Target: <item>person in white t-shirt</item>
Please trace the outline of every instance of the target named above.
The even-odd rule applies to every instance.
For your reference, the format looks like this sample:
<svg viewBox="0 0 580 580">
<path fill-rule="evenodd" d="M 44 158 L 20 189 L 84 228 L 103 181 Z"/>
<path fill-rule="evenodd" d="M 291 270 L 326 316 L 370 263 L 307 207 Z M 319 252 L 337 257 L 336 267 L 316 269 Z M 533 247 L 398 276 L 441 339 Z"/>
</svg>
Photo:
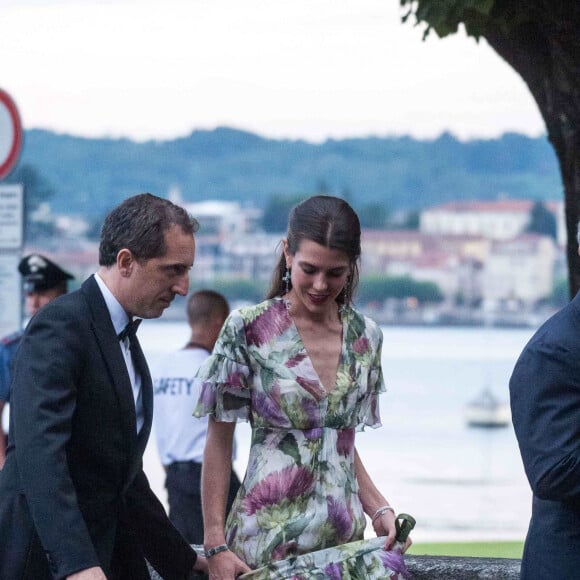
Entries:
<svg viewBox="0 0 580 580">
<path fill-rule="evenodd" d="M 187 303 L 187 316 L 191 332 L 189 341 L 181 350 L 167 354 L 154 367 L 152 373 L 154 384 L 154 422 L 160 459 L 166 471 L 166 485 L 169 508 L 169 519 L 189 543 L 202 545 L 203 541 L 203 521 L 201 503 L 201 470 L 207 430 L 207 417 L 194 418 L 192 414 L 200 394 L 200 382 L 194 378 L 198 369 L 211 352 L 224 322 L 229 313 L 228 301 L 220 294 L 211 290 L 201 290 L 191 294 Z M 237 475 L 232 468 L 226 510 L 229 511 L 240 485 Z"/>
</svg>

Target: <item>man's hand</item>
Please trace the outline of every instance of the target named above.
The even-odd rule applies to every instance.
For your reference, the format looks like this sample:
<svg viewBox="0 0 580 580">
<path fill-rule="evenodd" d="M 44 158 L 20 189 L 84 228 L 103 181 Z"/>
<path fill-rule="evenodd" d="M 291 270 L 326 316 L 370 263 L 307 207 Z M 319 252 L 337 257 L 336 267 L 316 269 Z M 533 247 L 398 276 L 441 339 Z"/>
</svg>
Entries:
<svg viewBox="0 0 580 580">
<path fill-rule="evenodd" d="M 100 567 L 93 567 L 91 568 L 85 569 L 68 576 L 66 580 L 107 580 L 105 575 Z"/>
<path fill-rule="evenodd" d="M 208 573 L 208 563 L 206 558 L 205 557 L 198 554 L 197 559 L 193 568 L 195 572 L 201 572 L 207 575 Z"/>
</svg>

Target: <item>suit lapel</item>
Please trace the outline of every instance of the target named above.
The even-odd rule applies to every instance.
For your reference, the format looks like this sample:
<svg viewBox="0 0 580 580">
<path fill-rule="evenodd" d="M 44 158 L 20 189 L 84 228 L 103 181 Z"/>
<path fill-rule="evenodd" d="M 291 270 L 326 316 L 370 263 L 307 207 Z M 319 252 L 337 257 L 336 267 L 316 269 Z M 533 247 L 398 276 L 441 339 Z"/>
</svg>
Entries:
<svg viewBox="0 0 580 580">
<path fill-rule="evenodd" d="M 86 295 L 93 315 L 93 329 L 112 383 L 117 394 L 121 411 L 121 419 L 128 444 L 130 456 L 125 486 L 130 486 L 142 465 L 142 458 L 151 430 L 153 410 L 153 395 L 152 380 L 144 354 L 136 337 L 131 340 L 131 351 L 134 365 L 141 378 L 141 387 L 144 416 L 143 426 L 138 436 L 136 430 L 136 413 L 132 387 L 117 335 L 113 326 L 107 306 L 94 277 L 90 277 L 84 284 L 82 288 Z"/>
<path fill-rule="evenodd" d="M 125 440 L 130 443 L 130 450 L 134 451 L 136 440 L 136 422 L 135 405 L 131 385 L 126 366 L 116 333 L 111 320 L 107 306 L 95 280 L 92 276 L 83 284 L 82 289 L 85 294 L 93 316 L 92 325 L 94 334 L 111 382 L 116 393 L 121 411 L 120 415 L 125 435 Z"/>
</svg>

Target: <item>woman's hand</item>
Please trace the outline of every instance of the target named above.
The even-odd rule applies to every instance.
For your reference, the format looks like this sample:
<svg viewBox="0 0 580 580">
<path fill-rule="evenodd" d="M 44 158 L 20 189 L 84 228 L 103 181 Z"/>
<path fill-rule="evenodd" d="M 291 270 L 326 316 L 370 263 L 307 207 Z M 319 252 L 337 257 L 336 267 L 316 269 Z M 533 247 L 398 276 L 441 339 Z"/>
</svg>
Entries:
<svg viewBox="0 0 580 580">
<path fill-rule="evenodd" d="M 387 536 L 384 548 L 388 551 L 394 547 L 396 533 L 395 518 L 393 511 L 387 510 L 373 521 L 373 528 L 377 536 Z M 408 536 L 401 549 L 401 553 L 405 553 L 412 544 L 412 539 Z"/>
<path fill-rule="evenodd" d="M 226 550 L 215 555 L 208 559 L 209 579 L 212 580 L 233 580 L 242 574 L 249 572 L 252 570 L 239 558 L 230 550 Z"/>
<path fill-rule="evenodd" d="M 387 550 L 391 549 L 395 541 L 396 530 L 394 513 L 390 510 L 383 513 L 372 521 L 373 528 L 377 536 L 387 536 L 384 547 Z"/>
</svg>

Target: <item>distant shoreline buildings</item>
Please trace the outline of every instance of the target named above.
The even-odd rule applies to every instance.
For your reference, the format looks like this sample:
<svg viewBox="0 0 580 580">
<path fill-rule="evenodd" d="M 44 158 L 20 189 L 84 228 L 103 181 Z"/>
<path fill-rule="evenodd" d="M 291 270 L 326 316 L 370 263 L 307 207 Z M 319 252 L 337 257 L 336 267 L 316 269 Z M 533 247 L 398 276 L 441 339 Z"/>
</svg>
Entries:
<svg viewBox="0 0 580 580">
<path fill-rule="evenodd" d="M 363 230 L 361 276 L 399 278 L 404 277 L 419 282 L 430 282 L 438 287 L 443 298 L 438 304 L 422 304 L 412 297 L 393 299 L 387 297 L 368 306 L 381 323 L 454 324 L 501 324 L 534 325 L 543 318 L 556 281 L 566 278 L 564 245 L 566 237 L 563 202 L 546 202 L 543 207 L 554 217 L 555 235 L 528 232 L 536 203 L 529 200 L 500 200 L 496 201 L 459 201 L 433 206 L 420 212 L 418 230 Z M 173 191 L 174 201 L 181 203 L 200 223 L 193 280 L 209 287 L 218 280 L 229 279 L 268 283 L 285 233 L 266 233 L 260 229 L 262 211 L 254 207 L 245 207 L 236 202 L 208 201 L 197 203 L 182 203 Z M 33 247 L 26 250 L 42 251 L 68 266 L 82 279 L 96 270 L 98 261 L 96 244 L 77 238 L 55 242 L 55 248 Z"/>
</svg>

